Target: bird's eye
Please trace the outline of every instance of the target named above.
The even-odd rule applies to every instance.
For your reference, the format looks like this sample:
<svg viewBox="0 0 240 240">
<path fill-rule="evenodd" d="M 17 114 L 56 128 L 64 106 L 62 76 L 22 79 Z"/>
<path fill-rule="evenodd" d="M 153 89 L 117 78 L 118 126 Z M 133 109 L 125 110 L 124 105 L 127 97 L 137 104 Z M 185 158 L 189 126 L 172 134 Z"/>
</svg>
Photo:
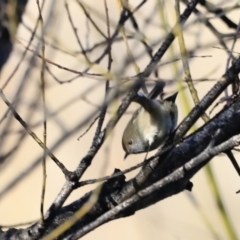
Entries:
<svg viewBox="0 0 240 240">
<path fill-rule="evenodd" d="M 132 145 L 133 141 L 131 140 L 129 140 L 128 143 L 130 145 Z"/>
</svg>

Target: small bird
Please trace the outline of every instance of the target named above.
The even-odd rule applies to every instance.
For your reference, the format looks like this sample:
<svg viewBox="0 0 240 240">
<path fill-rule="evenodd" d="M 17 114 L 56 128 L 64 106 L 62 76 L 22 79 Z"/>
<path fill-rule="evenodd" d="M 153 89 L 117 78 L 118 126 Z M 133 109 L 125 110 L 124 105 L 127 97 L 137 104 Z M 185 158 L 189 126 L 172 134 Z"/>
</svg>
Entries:
<svg viewBox="0 0 240 240">
<path fill-rule="evenodd" d="M 148 97 L 144 95 L 139 93 L 133 101 L 141 105 L 141 106 L 133 115 L 131 119 L 127 125 L 123 134 L 122 141 L 122 145 L 125 152 L 124 160 L 130 154 L 136 154 L 150 151 L 155 149 L 159 147 L 163 144 L 170 134 L 175 128 L 177 123 L 178 115 L 178 110 L 175 102 L 178 92 L 175 93 L 164 100 L 160 98 L 160 100 L 156 99 L 155 98 L 163 93 L 163 89 L 166 83 L 162 82 L 158 82 L 154 88 L 148 96 Z"/>
</svg>

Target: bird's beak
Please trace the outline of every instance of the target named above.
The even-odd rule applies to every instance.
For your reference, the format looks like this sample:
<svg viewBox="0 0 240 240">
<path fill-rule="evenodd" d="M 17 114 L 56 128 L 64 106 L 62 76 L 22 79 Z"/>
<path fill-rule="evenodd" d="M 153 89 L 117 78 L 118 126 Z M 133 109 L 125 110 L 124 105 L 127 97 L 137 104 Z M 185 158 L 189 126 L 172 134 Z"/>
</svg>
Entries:
<svg viewBox="0 0 240 240">
<path fill-rule="evenodd" d="M 127 151 L 124 156 L 124 160 L 126 160 L 126 159 L 129 154 Z"/>
</svg>

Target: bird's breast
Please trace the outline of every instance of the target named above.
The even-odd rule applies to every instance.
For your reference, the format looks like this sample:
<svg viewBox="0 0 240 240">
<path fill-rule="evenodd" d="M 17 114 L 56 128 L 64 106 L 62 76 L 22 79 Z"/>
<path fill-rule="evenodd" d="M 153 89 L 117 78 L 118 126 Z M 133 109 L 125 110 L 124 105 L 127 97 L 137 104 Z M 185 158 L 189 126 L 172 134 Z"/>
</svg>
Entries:
<svg viewBox="0 0 240 240">
<path fill-rule="evenodd" d="M 139 115 L 137 119 L 136 120 L 136 124 L 138 125 L 137 129 L 139 129 L 139 135 L 141 135 L 141 138 L 145 140 L 150 146 L 150 150 L 157 148 L 164 140 L 166 133 L 166 129 L 165 122 L 162 122 L 162 116 L 160 115 L 156 117 L 152 118 L 150 114 L 142 108 L 139 113 Z"/>
</svg>

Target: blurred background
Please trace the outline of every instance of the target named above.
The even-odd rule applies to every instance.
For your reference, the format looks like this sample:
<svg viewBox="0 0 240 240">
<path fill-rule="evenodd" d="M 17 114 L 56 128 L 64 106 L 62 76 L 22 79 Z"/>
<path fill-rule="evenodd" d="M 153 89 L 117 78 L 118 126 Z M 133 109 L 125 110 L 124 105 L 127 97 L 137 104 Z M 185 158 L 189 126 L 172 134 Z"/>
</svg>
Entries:
<svg viewBox="0 0 240 240">
<path fill-rule="evenodd" d="M 104 99 L 105 77 L 82 76 L 67 70 L 69 69 L 84 73 L 89 66 L 76 38 L 71 23 L 71 19 L 84 48 L 89 49 L 98 44 L 96 48 L 86 53 L 90 61 L 95 61 L 102 53 L 107 45 L 100 44 L 106 41 L 100 32 L 107 36 L 106 13 L 103 1 L 98 0 L 84 1 L 45 1 L 42 13 L 44 24 L 45 57 L 52 62 L 68 69 L 64 70 L 48 62 L 45 72 L 47 116 L 47 145 L 62 163 L 70 170 L 74 170 L 91 145 L 96 124 L 78 141 L 78 137 L 85 131 L 96 116 Z M 113 221 L 102 226 L 82 238 L 88 240 L 97 239 L 130 239 L 135 240 L 156 239 L 172 240 L 179 239 L 240 239 L 240 210 L 239 205 L 240 195 L 235 192 L 240 189 L 240 179 L 228 159 L 222 154 L 212 160 L 210 164 L 214 180 L 210 178 L 209 169 L 202 169 L 192 180 L 194 186 L 192 192 L 183 192 L 136 213 L 130 217 Z M 1 162 L 0 169 L 0 226 L 7 226 L 40 219 L 40 202 L 42 182 L 42 166 L 35 162 L 42 157 L 43 151 L 12 116 L 4 102 L 0 101 L 1 122 L 0 127 L 0 154 L 4 155 L 13 149 L 13 153 Z M 28 44 L 36 24 L 39 13 L 36 1 L 28 1 L 22 22 L 18 28 L 13 50 L 0 75 L 0 86 L 9 101 L 15 106 L 18 113 L 40 139 L 43 139 L 43 106 L 40 86 L 41 60 L 35 53 L 41 54 L 41 24 L 39 24 L 36 33 L 28 51 L 18 70 L 6 85 L 7 80 L 20 60 Z M 189 60 L 192 77 L 200 99 L 204 96 L 226 71 L 229 53 L 222 49 L 220 38 L 230 50 L 234 40 L 235 30 L 230 28 L 216 15 L 203 6 L 198 6 L 202 16 L 192 14 L 184 26 L 184 35 L 187 49 L 192 57 Z M 118 41 L 114 42 L 111 49 L 113 61 L 111 71 L 113 78 L 109 85 L 114 86 L 120 77 L 130 77 L 138 74 L 137 65 L 142 72 L 151 60 L 140 40 L 144 40 L 156 52 L 176 21 L 175 1 L 146 1 L 134 15 L 138 25 L 139 31 L 128 21 L 124 27 L 128 45 L 136 65 L 129 63 L 129 55 L 126 44 L 123 40 L 123 32 L 118 34 Z M 138 106 L 133 102 L 94 159 L 92 164 L 83 176 L 83 180 L 109 175 L 117 168 L 123 170 L 143 161 L 145 154 L 129 156 L 127 160 L 123 161 L 124 152 L 121 143 L 122 133 L 133 112 Z M 184 73 L 178 43 L 176 39 L 164 56 L 158 69 L 159 78 L 165 80 L 167 85 L 165 89 L 166 94 L 180 91 L 177 101 L 179 112 L 178 124 L 187 114 L 194 104 L 184 81 Z M 58 194 L 65 181 L 64 176 L 49 157 L 47 163 L 47 183 L 45 205 L 45 212 Z M 232 21 L 238 24 L 240 15 L 238 1 L 211 0 L 208 7 L 221 8 Z M 113 34 L 120 17 L 121 9 L 119 1 L 106 0 L 110 23 L 110 33 Z M 91 68 L 88 73 L 106 74 L 108 61 L 107 55 L 100 63 Z M 66 204 L 70 203 L 95 187 L 95 185 L 89 185 L 75 191 L 68 199 Z M 121 95 L 118 100 L 113 102 L 109 107 L 105 123 L 113 116 L 122 99 Z M 218 187 L 220 200 L 223 202 L 226 212 L 224 216 L 219 209 L 219 201 L 214 185 Z M 207 19 L 218 32 L 219 36 L 204 25 L 203 18 Z M 133 10 L 141 1 L 133 0 L 128 3 Z M 101 30 L 97 31 L 87 16 L 86 11 Z M 222 107 L 222 103 L 209 116 L 213 117 Z M 199 128 L 204 122 L 200 119 L 192 130 Z M 94 115 L 83 126 L 79 127 L 90 114 Z M 127 174 L 127 180 L 136 175 L 137 171 Z M 239 53 L 239 39 L 233 50 Z M 187 5 L 181 4 L 181 13 Z M 231 236 L 231 228 L 235 232 Z"/>
</svg>

